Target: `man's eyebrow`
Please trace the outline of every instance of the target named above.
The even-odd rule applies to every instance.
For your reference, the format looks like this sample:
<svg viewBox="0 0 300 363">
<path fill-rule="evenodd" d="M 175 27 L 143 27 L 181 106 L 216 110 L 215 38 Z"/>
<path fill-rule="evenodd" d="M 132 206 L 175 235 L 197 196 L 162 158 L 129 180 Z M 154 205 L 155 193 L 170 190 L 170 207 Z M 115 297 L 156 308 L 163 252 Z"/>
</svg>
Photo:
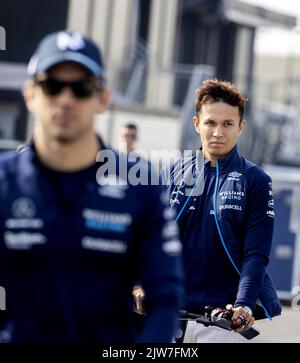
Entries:
<svg viewBox="0 0 300 363">
<path fill-rule="evenodd" d="M 237 121 L 239 120 L 230 119 L 225 119 L 220 122 L 231 122 L 235 123 L 233 122 Z M 205 122 L 217 122 L 213 119 L 209 118 L 202 120 Z"/>
<path fill-rule="evenodd" d="M 222 120 L 222 122 L 235 122 L 235 120 L 233 119 L 226 119 Z M 209 118 L 205 119 L 204 120 L 204 121 L 217 122 L 213 119 Z"/>
</svg>

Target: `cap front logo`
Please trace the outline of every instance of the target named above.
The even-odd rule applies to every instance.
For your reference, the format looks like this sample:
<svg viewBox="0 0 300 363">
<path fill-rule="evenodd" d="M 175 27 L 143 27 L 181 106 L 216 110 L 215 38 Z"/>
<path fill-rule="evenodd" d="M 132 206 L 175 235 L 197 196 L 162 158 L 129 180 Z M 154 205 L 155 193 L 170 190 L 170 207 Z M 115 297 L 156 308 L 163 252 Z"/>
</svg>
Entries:
<svg viewBox="0 0 300 363">
<path fill-rule="evenodd" d="M 73 51 L 76 51 L 85 47 L 85 42 L 81 35 L 82 34 L 76 33 L 71 34 L 64 32 L 60 32 L 57 37 L 57 45 L 59 49 L 63 51 L 69 49 Z"/>
</svg>

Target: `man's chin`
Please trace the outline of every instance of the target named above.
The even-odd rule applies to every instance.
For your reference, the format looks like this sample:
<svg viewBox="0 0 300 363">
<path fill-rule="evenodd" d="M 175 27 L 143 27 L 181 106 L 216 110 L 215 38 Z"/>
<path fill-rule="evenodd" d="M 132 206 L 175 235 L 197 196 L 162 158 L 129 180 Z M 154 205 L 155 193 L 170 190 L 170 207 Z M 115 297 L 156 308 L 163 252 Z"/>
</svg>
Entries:
<svg viewBox="0 0 300 363">
<path fill-rule="evenodd" d="M 210 154 L 217 157 L 226 154 L 226 151 L 220 148 L 216 149 L 214 148 L 209 150 L 209 154 Z"/>
<path fill-rule="evenodd" d="M 219 151 L 214 150 L 209 153 L 212 157 L 213 157 L 217 159 L 223 159 L 228 153 L 229 152 L 218 150 Z"/>
<path fill-rule="evenodd" d="M 58 134 L 53 137 L 53 139 L 57 142 L 63 144 L 70 144 L 78 140 L 81 137 L 78 134 L 74 135 L 76 134 L 69 135 L 71 134 Z"/>
</svg>

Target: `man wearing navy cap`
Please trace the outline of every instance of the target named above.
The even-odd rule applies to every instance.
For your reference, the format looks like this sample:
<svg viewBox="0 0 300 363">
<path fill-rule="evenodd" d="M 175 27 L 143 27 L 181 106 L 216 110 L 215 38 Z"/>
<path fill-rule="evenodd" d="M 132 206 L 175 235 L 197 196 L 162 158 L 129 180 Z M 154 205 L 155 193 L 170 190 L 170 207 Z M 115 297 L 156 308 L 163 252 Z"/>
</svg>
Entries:
<svg viewBox="0 0 300 363">
<path fill-rule="evenodd" d="M 94 114 L 104 112 L 108 107 L 110 96 L 106 83 L 103 61 L 98 48 L 92 41 L 78 33 L 63 31 L 46 36 L 40 43 L 28 66 L 29 79 L 24 86 L 24 96 L 27 107 L 35 119 L 32 143 L 17 153 L 9 153 L 0 157 L 0 227 L 1 231 L 0 250 L 0 285 L 6 289 L 7 307 L 5 316 L 0 323 L 0 342 L 170 342 L 174 333 L 181 289 L 180 243 L 165 196 L 159 186 L 132 185 L 125 174 L 120 174 L 118 166 L 127 159 L 105 146 L 93 129 Z M 135 336 L 132 329 L 133 311 L 132 287 L 137 278 L 142 282 L 147 294 L 145 323 L 139 335 Z M 111 167 L 103 171 L 108 158 Z"/>
</svg>

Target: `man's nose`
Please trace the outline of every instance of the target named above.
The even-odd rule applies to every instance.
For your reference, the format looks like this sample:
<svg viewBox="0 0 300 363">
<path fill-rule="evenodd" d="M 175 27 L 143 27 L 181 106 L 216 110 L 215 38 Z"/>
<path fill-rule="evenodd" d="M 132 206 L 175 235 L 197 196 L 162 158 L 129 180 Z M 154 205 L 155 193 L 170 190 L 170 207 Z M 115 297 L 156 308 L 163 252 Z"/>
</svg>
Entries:
<svg viewBox="0 0 300 363">
<path fill-rule="evenodd" d="M 76 101 L 76 98 L 71 88 L 67 86 L 63 88 L 59 95 L 59 100 L 63 103 L 72 103 Z"/>
<path fill-rule="evenodd" d="M 222 137 L 223 135 L 223 130 L 222 125 L 218 125 L 214 128 L 213 135 L 213 136 L 218 137 Z"/>
</svg>

